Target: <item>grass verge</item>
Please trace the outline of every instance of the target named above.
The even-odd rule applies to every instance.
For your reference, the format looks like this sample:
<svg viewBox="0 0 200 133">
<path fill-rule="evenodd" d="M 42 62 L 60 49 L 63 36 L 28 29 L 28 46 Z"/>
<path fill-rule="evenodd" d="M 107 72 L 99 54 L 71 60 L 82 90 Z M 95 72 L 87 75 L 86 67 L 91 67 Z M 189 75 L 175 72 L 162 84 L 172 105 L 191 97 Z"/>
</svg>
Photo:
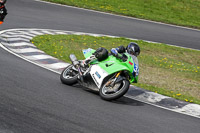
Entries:
<svg viewBox="0 0 200 133">
<path fill-rule="evenodd" d="M 133 85 L 158 93 L 189 102 L 200 104 L 200 51 L 193 50 L 176 47 L 163 44 L 148 43 L 144 41 L 139 40 L 137 41 L 133 41 L 139 44 L 141 49 L 141 53 L 139 57 L 140 70 L 139 83 Z M 31 41 L 40 49 L 44 51 L 48 54 L 66 62 L 70 62 L 68 55 L 72 53 L 76 55 L 78 59 L 83 59 L 82 49 L 91 48 L 96 49 L 100 47 L 104 47 L 109 50 L 120 45 L 126 45 L 132 41 L 132 40 L 124 38 L 97 37 L 84 35 L 43 35 L 34 37 Z"/>
<path fill-rule="evenodd" d="M 90 9 L 107 12 L 134 17 L 156 21 L 167 23 L 184 26 L 200 29 L 200 0 L 148 0 L 43 0 L 52 2 L 57 3 L 74 6 L 84 8 Z"/>
</svg>

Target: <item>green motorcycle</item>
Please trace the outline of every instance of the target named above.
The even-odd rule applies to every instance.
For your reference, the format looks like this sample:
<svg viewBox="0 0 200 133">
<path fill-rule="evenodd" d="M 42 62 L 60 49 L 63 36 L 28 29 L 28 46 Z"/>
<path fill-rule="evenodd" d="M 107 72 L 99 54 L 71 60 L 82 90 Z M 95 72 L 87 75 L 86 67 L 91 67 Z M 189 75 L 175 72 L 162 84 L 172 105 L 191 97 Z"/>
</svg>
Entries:
<svg viewBox="0 0 200 133">
<path fill-rule="evenodd" d="M 70 55 L 70 59 L 72 62 L 72 64 L 66 67 L 62 72 L 60 76 L 61 82 L 68 85 L 72 85 L 78 83 L 82 85 L 83 86 L 96 91 L 99 91 L 100 97 L 105 100 L 113 100 L 122 97 L 128 90 L 131 82 L 132 83 L 137 83 L 138 79 L 139 70 L 139 66 L 138 61 L 136 56 L 131 55 L 127 53 L 125 53 L 120 56 L 116 57 L 112 55 L 109 55 L 106 59 L 102 61 L 98 61 L 94 55 L 92 54 L 96 51 L 95 50 L 90 48 L 88 49 L 83 50 L 84 58 L 85 56 L 87 63 L 88 61 L 88 65 L 83 65 L 81 60 L 77 60 L 77 58 L 72 54 Z"/>
</svg>

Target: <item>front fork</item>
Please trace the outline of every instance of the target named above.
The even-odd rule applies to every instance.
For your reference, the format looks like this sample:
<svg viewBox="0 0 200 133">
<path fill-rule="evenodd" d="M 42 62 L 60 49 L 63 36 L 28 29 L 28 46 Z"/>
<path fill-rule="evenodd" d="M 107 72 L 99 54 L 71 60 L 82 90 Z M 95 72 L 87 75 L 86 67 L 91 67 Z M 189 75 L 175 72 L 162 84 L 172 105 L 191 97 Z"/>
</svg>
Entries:
<svg viewBox="0 0 200 133">
<path fill-rule="evenodd" d="M 112 82 L 112 80 L 106 83 L 106 87 L 110 86 L 113 87 L 114 87 L 115 84 L 118 78 L 121 73 L 121 71 L 117 73 L 114 80 Z"/>
</svg>

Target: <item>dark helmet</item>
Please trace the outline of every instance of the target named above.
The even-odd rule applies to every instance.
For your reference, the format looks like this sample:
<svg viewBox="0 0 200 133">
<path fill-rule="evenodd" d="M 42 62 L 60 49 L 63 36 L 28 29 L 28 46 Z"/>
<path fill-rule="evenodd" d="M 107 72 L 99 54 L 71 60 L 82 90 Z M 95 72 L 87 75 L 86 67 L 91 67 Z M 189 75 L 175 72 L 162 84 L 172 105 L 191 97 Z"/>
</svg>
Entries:
<svg viewBox="0 0 200 133">
<path fill-rule="evenodd" d="M 140 53 L 140 48 L 137 43 L 132 42 L 130 43 L 129 44 L 126 48 L 126 49 L 129 54 L 134 55 L 137 57 Z"/>
</svg>

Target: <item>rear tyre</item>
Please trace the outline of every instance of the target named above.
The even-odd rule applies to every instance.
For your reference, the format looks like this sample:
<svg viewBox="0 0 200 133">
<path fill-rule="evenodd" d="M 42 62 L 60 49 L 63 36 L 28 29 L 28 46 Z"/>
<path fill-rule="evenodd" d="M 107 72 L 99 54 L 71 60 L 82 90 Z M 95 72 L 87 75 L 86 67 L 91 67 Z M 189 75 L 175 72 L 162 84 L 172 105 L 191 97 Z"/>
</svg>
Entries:
<svg viewBox="0 0 200 133">
<path fill-rule="evenodd" d="M 131 83 L 127 80 L 125 79 L 120 82 L 115 84 L 113 87 L 109 85 L 110 86 L 106 86 L 106 84 L 111 80 L 109 80 L 103 85 L 104 86 L 100 88 L 100 93 L 99 93 L 102 99 L 110 101 L 111 100 L 117 99 L 121 97 L 128 91 L 130 84 Z"/>
<path fill-rule="evenodd" d="M 74 67 L 73 65 L 70 65 L 66 67 L 62 72 L 60 76 L 60 79 L 62 83 L 68 85 L 72 85 L 78 82 L 77 80 L 78 76 L 78 72 Z"/>
</svg>

